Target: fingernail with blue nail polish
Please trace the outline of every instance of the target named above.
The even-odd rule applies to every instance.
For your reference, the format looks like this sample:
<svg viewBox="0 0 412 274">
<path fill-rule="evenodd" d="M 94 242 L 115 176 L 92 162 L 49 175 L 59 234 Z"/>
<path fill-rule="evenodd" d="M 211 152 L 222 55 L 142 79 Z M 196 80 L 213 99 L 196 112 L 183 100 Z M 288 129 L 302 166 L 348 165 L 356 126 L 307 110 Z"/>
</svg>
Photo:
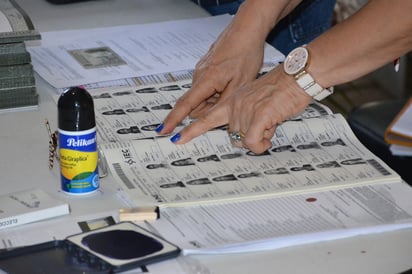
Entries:
<svg viewBox="0 0 412 274">
<path fill-rule="evenodd" d="M 175 134 L 171 139 L 170 138 L 171 142 L 173 142 L 174 143 L 178 141 L 178 139 L 179 141 L 181 137 L 180 133 Z"/>
<path fill-rule="evenodd" d="M 164 126 L 163 122 L 162 124 L 159 124 L 157 128 L 154 130 L 158 133 L 160 133 L 164 127 Z"/>
</svg>

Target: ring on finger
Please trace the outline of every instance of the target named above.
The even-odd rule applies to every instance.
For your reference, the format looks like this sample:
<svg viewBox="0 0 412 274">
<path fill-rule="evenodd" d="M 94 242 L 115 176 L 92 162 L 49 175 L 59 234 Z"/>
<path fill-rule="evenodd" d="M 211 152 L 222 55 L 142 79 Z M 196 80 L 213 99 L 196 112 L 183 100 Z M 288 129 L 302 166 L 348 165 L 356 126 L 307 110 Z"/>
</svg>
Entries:
<svg viewBox="0 0 412 274">
<path fill-rule="evenodd" d="M 232 140 L 230 141 L 236 142 L 240 142 L 243 140 L 241 139 L 245 137 L 245 136 L 243 132 L 241 131 L 237 132 L 228 132 L 229 138 Z"/>
</svg>

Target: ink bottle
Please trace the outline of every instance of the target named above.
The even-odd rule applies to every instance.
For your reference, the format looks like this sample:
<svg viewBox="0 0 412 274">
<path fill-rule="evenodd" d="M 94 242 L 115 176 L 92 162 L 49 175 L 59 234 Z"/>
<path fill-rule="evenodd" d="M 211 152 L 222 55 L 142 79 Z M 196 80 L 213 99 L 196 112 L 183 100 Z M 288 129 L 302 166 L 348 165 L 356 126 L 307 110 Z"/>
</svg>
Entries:
<svg viewBox="0 0 412 274">
<path fill-rule="evenodd" d="M 61 179 L 61 188 L 65 193 L 77 195 L 87 194 L 95 192 L 99 187 L 98 162 L 98 155 L 96 135 L 96 128 L 93 98 L 84 88 L 78 87 L 72 87 L 63 92 L 59 98 L 58 103 L 58 116 L 59 148 Z"/>
</svg>

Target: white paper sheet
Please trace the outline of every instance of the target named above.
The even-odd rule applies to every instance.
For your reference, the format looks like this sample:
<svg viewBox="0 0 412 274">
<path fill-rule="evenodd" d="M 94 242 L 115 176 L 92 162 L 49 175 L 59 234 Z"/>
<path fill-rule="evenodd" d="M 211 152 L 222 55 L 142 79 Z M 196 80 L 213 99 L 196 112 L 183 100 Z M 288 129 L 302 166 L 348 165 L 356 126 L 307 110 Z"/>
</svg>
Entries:
<svg viewBox="0 0 412 274">
<path fill-rule="evenodd" d="M 379 184 L 372 186 L 360 186 L 351 188 L 272 198 L 201 206 L 183 207 L 171 207 L 161 208 L 161 215 L 158 221 L 144 224 L 150 229 L 169 239 L 183 249 L 185 254 L 210 253 L 234 253 L 266 250 L 367 234 L 376 233 L 412 227 L 412 188 L 403 182 L 388 184 Z"/>
<path fill-rule="evenodd" d="M 91 30 L 67 31 L 44 33 L 41 46 L 30 46 L 27 50 L 31 53 L 34 69 L 38 74 L 54 87 L 58 88 L 139 76 L 156 74 L 189 69 L 193 69 L 200 58 L 206 53 L 210 46 L 230 21 L 231 15 L 220 16 L 140 25 Z M 276 63 L 281 61 L 284 57 L 281 53 L 268 44 L 265 49 L 265 59 Z"/>
<path fill-rule="evenodd" d="M 392 130 L 402 135 L 409 136 L 412 138 L 412 104 L 410 108 L 405 109 L 403 113 L 392 127 Z"/>
<path fill-rule="evenodd" d="M 412 147 L 403 146 L 399 145 L 390 145 L 390 150 L 392 154 L 392 155 L 399 156 L 407 156 L 412 157 Z"/>
</svg>

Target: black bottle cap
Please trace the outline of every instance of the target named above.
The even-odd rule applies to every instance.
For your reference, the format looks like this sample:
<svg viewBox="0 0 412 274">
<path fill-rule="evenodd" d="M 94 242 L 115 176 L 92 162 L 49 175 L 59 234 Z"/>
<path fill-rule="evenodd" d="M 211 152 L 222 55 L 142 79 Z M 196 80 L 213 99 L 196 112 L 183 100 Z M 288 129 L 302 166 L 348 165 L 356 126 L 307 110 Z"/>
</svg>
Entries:
<svg viewBox="0 0 412 274">
<path fill-rule="evenodd" d="M 65 91 L 60 97 L 58 101 L 58 127 L 63 130 L 70 131 L 81 131 L 90 129 L 95 127 L 95 119 L 93 99 L 91 95 L 84 89 L 79 87 L 72 87 Z"/>
</svg>

